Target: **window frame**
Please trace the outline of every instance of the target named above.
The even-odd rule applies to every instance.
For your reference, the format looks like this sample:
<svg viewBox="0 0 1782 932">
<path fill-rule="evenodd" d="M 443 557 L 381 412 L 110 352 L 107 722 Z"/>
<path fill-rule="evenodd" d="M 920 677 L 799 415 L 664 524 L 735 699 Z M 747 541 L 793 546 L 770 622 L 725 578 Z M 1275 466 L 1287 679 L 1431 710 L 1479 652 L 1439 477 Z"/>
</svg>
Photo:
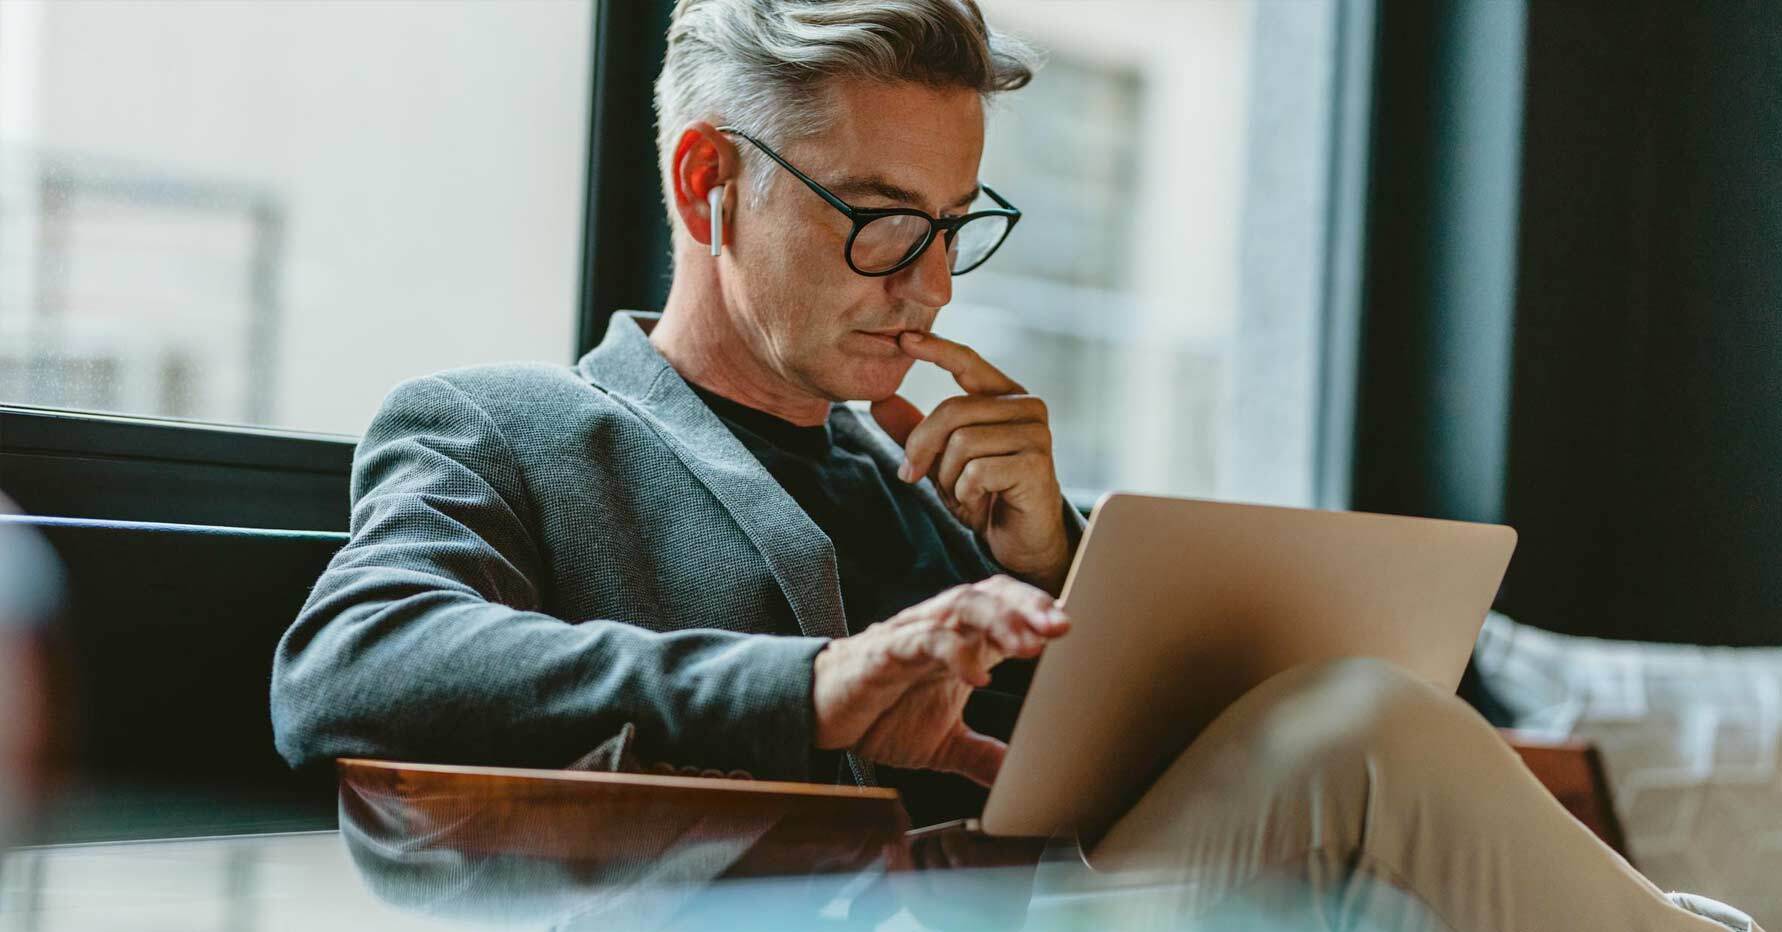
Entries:
<svg viewBox="0 0 1782 932">
<path fill-rule="evenodd" d="M 356 436 L 52 408 L 0 402 L 0 491 L 29 513 L 67 517 L 321 531 L 347 530 L 350 472 Z M 577 357 L 597 343 L 615 309 L 657 306 L 667 291 L 668 230 L 659 198 L 650 95 L 637 91 L 651 86 L 662 57 L 671 0 L 593 0 L 592 37 L 583 230 L 575 353 Z"/>
</svg>

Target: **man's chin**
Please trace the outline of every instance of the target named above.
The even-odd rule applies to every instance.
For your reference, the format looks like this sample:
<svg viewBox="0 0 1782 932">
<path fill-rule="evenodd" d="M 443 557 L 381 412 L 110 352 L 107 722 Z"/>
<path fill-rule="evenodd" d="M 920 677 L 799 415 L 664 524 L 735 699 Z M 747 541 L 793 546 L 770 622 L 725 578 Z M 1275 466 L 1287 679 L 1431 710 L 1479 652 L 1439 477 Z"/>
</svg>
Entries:
<svg viewBox="0 0 1782 932">
<path fill-rule="evenodd" d="M 827 394 L 836 401 L 875 401 L 891 396 L 902 384 L 914 360 L 907 357 L 892 359 L 861 359 L 849 358 L 834 370 L 826 381 Z"/>
</svg>

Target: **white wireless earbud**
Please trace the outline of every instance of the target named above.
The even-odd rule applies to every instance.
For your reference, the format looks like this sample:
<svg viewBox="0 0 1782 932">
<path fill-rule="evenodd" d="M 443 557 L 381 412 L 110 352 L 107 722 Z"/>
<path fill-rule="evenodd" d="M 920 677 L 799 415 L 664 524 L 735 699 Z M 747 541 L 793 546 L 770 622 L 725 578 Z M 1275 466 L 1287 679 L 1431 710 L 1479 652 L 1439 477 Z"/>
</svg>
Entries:
<svg viewBox="0 0 1782 932">
<path fill-rule="evenodd" d="M 725 190 L 725 185 L 715 185 L 708 193 L 708 202 L 711 226 L 710 235 L 710 255 L 716 257 L 721 254 L 723 231 L 723 201 Z"/>
</svg>

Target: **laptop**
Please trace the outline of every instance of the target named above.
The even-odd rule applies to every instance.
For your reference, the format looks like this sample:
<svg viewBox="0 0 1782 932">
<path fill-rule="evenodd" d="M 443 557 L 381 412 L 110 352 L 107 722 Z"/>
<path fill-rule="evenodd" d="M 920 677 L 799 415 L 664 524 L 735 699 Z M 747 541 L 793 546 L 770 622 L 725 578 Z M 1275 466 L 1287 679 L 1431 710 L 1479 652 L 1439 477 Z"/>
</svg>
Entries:
<svg viewBox="0 0 1782 932">
<path fill-rule="evenodd" d="M 1275 674 L 1302 664 L 1356 656 L 1386 660 L 1448 692 L 1456 689 L 1516 544 L 1516 533 L 1509 527 L 1451 521 L 1249 505 L 1114 493 L 1098 501 L 1061 597 L 1074 625 L 1070 634 L 1048 646 L 1040 661 L 978 827 L 988 835 L 1100 837 L 1212 720 L 1244 693 Z"/>
</svg>

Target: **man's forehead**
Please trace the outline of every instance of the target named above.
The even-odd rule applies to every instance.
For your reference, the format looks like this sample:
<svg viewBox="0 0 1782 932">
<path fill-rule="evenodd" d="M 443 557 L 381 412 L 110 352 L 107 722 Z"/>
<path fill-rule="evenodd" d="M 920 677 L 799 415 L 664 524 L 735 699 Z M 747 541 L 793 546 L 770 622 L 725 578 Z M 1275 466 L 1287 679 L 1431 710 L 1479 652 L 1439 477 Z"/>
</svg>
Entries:
<svg viewBox="0 0 1782 932">
<path fill-rule="evenodd" d="M 981 98 L 967 89 L 938 89 L 915 85 L 849 85 L 836 87 L 831 98 L 836 117 L 826 132 L 809 141 L 826 177 L 818 178 L 841 198 L 873 196 L 932 209 L 959 208 L 975 200 L 984 131 Z"/>
<path fill-rule="evenodd" d="M 957 209 L 970 205 L 979 196 L 979 186 L 975 183 L 967 190 L 955 197 L 939 199 L 935 204 L 934 196 L 896 183 L 882 176 L 874 174 L 870 175 L 843 178 L 831 187 L 832 192 L 846 200 L 867 196 L 884 198 L 893 201 L 917 205 L 937 206 L 943 209 Z"/>
</svg>

